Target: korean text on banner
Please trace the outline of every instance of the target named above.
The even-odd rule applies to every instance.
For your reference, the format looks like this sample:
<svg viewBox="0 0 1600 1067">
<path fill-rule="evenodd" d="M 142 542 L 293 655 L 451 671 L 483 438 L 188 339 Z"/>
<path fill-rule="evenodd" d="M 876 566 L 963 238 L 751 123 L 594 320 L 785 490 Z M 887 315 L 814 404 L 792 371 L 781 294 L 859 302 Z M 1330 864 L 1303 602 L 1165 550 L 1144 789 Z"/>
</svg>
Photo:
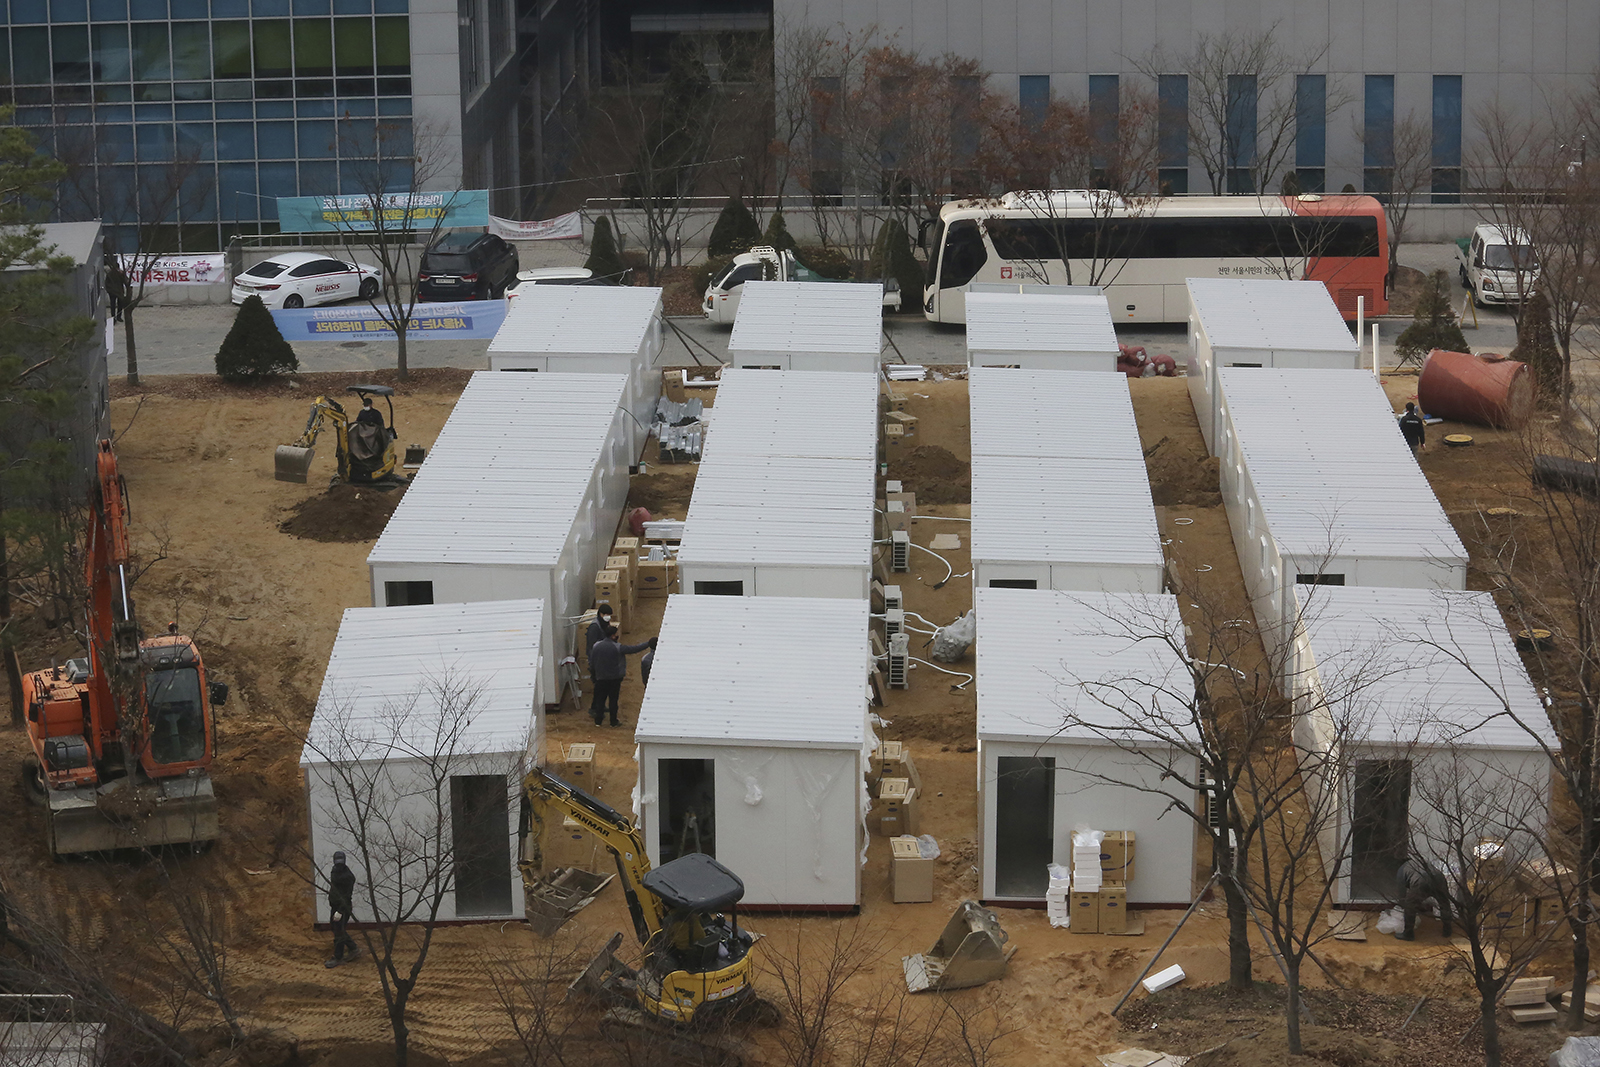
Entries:
<svg viewBox="0 0 1600 1067">
<path fill-rule="evenodd" d="M 458 190 L 454 191 L 383 194 L 380 198 L 365 194 L 277 198 L 280 231 L 286 233 L 329 232 L 370 232 L 377 228 L 375 218 L 380 211 L 384 230 L 431 229 L 435 227 L 486 227 L 488 223 L 488 190 Z"/>
<path fill-rule="evenodd" d="M 549 240 L 582 238 L 582 223 L 580 213 L 575 211 L 548 219 L 533 221 L 515 221 L 489 215 L 489 231 L 506 240 Z"/>
<path fill-rule="evenodd" d="M 368 305 L 271 311 L 274 319 L 284 337 L 291 341 L 395 340 L 395 332 L 385 317 Z M 500 300 L 465 303 L 418 303 L 408 321 L 407 340 L 447 339 L 452 340 L 492 339 L 505 317 L 507 302 Z"/>
<path fill-rule="evenodd" d="M 196 285 L 208 285 L 226 282 L 223 253 L 192 255 L 166 255 L 154 257 L 123 254 L 118 257 L 122 269 L 136 290 L 139 284 L 138 271 L 143 268 L 145 286 Z"/>
</svg>

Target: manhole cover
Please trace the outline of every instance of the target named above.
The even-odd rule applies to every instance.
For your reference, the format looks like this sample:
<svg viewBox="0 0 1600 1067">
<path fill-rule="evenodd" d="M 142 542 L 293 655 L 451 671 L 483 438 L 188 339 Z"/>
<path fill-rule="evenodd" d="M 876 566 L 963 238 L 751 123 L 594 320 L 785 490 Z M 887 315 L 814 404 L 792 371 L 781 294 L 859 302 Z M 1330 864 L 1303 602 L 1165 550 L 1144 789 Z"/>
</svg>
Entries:
<svg viewBox="0 0 1600 1067">
<path fill-rule="evenodd" d="M 367 342 L 363 341 L 353 340 L 340 343 L 339 347 L 349 349 L 363 348 L 367 346 Z"/>
</svg>

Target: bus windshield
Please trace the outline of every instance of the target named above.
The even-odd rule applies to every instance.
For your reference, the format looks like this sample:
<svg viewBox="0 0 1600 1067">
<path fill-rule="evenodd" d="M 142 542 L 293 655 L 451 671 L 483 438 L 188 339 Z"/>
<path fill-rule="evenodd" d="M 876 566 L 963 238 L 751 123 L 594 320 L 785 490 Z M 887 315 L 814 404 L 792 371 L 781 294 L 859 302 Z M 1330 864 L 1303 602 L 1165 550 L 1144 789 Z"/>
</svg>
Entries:
<svg viewBox="0 0 1600 1067">
<path fill-rule="evenodd" d="M 149 726 L 152 759 L 160 765 L 195 761 L 204 758 L 206 740 L 202 698 L 198 668 L 194 667 L 180 667 L 172 669 L 153 671 L 146 676 L 145 695 Z"/>
</svg>

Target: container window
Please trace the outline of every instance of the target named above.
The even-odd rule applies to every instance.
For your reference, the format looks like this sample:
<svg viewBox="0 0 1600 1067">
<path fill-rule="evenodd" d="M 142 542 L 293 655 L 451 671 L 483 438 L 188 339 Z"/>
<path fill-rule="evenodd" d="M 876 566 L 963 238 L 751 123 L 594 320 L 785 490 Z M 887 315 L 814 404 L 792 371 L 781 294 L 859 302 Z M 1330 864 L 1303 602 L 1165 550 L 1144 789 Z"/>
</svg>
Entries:
<svg viewBox="0 0 1600 1067">
<path fill-rule="evenodd" d="M 740 580 L 727 580 L 725 581 L 694 581 L 694 594 L 701 595 L 744 596 L 744 582 Z"/>
<path fill-rule="evenodd" d="M 1306 585 L 1343 586 L 1346 584 L 1346 576 L 1342 574 L 1323 573 L 1309 574 L 1297 574 L 1296 583 Z"/>
<path fill-rule="evenodd" d="M 434 604 L 433 582 L 429 581 L 385 581 L 385 606 L 402 606 Z"/>
<path fill-rule="evenodd" d="M 991 579 L 988 584 L 988 588 L 1001 589 L 1023 589 L 1034 590 L 1038 588 L 1038 580 L 1026 579 Z"/>
</svg>

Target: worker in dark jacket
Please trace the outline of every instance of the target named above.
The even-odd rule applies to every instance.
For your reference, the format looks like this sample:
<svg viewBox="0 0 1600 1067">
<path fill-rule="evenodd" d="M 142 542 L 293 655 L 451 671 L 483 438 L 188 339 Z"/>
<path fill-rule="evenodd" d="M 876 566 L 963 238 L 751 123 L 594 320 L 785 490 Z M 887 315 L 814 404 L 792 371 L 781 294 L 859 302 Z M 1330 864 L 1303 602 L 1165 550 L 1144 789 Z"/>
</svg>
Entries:
<svg viewBox="0 0 1600 1067">
<path fill-rule="evenodd" d="M 1413 402 L 1407 402 L 1405 412 L 1398 421 L 1399 427 L 1406 442 L 1415 454 L 1419 449 L 1425 450 L 1426 425 L 1424 418 Z"/>
<path fill-rule="evenodd" d="M 1436 903 L 1442 923 L 1444 938 L 1451 938 L 1453 917 L 1451 908 L 1449 886 L 1444 874 L 1421 857 L 1410 857 L 1401 864 L 1396 875 L 1402 902 L 1404 924 L 1402 932 L 1395 935 L 1397 939 L 1408 941 L 1414 940 L 1417 915 L 1430 898 Z"/>
<path fill-rule="evenodd" d="M 590 713 L 596 725 L 601 725 L 604 716 L 608 713 L 610 726 L 619 726 L 618 707 L 621 686 L 626 674 L 626 656 L 650 648 L 650 641 L 629 645 L 622 645 L 617 641 L 618 631 L 615 626 L 608 626 L 602 639 L 596 642 L 590 651 L 591 670 L 594 681 L 594 696 Z"/>
<path fill-rule="evenodd" d="M 597 606 L 596 617 L 590 624 L 587 630 L 585 647 L 586 657 L 590 663 L 591 680 L 594 675 L 591 655 L 594 645 L 604 637 L 606 628 L 612 625 L 613 609 L 609 603 L 602 602 Z"/>
<path fill-rule="evenodd" d="M 353 892 L 356 880 L 353 872 L 346 864 L 346 854 L 342 851 L 336 851 L 333 856 L 333 865 L 329 875 L 328 899 L 331 925 L 334 936 L 334 956 L 325 962 L 325 968 L 338 967 L 346 961 L 346 953 L 348 949 L 348 959 L 353 961 L 358 954 L 358 947 L 346 930 L 353 911 Z"/>
<path fill-rule="evenodd" d="M 648 641 L 649 649 L 641 659 L 641 673 L 643 682 L 647 687 L 652 667 L 658 640 L 657 636 L 652 638 Z"/>
</svg>

